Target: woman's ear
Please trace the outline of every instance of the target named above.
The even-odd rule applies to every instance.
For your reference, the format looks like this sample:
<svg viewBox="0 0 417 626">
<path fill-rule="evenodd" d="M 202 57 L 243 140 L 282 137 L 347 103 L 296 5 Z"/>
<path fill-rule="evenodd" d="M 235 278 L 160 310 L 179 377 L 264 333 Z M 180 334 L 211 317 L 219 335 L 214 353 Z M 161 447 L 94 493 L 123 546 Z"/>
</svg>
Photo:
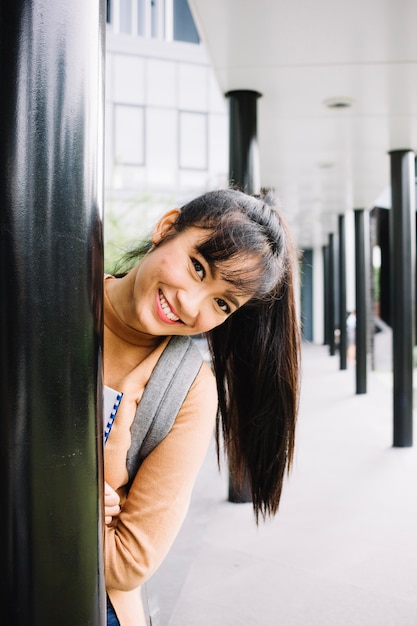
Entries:
<svg viewBox="0 0 417 626">
<path fill-rule="evenodd" d="M 159 244 L 164 238 L 173 228 L 173 226 L 177 219 L 180 209 L 173 209 L 168 212 L 159 220 L 154 229 L 152 233 L 152 243 L 155 245 Z"/>
</svg>

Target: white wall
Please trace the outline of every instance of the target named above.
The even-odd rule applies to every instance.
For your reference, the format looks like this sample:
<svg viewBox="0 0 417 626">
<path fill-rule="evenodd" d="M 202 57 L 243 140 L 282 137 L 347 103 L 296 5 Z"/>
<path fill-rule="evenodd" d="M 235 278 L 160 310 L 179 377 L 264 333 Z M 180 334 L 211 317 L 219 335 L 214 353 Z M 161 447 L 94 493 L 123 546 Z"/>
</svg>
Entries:
<svg viewBox="0 0 417 626">
<path fill-rule="evenodd" d="M 107 34 L 106 55 L 105 165 L 105 211 L 108 227 L 105 231 L 105 240 L 112 237 L 116 221 L 121 229 L 128 229 L 132 236 L 142 232 L 164 211 L 207 189 L 228 186 L 228 148 L 229 134 L 227 101 L 220 92 L 204 48 L 200 45 L 178 42 L 169 42 L 113 33 L 110 28 Z"/>
</svg>

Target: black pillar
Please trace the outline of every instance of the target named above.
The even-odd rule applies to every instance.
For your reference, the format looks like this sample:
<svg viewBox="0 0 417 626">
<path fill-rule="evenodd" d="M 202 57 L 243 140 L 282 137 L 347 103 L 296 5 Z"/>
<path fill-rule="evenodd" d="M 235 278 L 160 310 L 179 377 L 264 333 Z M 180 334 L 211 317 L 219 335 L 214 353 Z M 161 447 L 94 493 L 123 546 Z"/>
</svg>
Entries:
<svg viewBox="0 0 417 626">
<path fill-rule="evenodd" d="M 375 210 L 377 223 L 377 240 L 381 253 L 381 262 L 379 282 L 380 299 L 379 300 L 379 317 L 390 326 L 392 325 L 391 318 L 391 300 L 390 293 L 391 273 L 390 232 L 389 222 L 390 220 L 391 210 L 379 207 Z"/>
<path fill-rule="evenodd" d="M 335 320 L 336 308 L 335 285 L 335 238 L 333 233 L 329 233 L 329 241 L 328 248 L 329 246 L 328 267 L 329 294 L 328 311 L 328 319 L 329 353 L 332 357 L 336 354 L 335 331 L 336 324 Z"/>
<path fill-rule="evenodd" d="M 367 392 L 367 369 L 368 347 L 369 305 L 370 303 L 370 283 L 369 279 L 370 269 L 369 242 L 369 215 L 362 209 L 355 209 L 354 213 L 355 219 L 355 277 L 356 299 L 356 394 L 363 394 Z"/>
<path fill-rule="evenodd" d="M 225 93 L 229 100 L 229 122 L 230 126 L 229 139 L 229 177 L 230 185 L 249 194 L 256 194 L 260 192 L 259 160 L 257 137 L 257 101 L 261 94 L 250 90 L 237 90 Z M 249 480 L 242 485 L 238 485 L 230 471 L 228 501 L 236 503 L 250 502 L 252 498 Z"/>
<path fill-rule="evenodd" d="M 393 384 L 394 426 L 393 443 L 394 447 L 408 447 L 413 445 L 413 357 L 414 335 L 415 297 L 415 164 L 414 153 L 410 150 L 395 150 L 390 152 L 392 204 L 390 215 L 391 283 L 391 307 L 393 338 Z"/>
<path fill-rule="evenodd" d="M 229 100 L 229 122 L 230 126 L 229 139 L 229 178 L 230 184 L 250 194 L 256 194 L 260 192 L 259 157 L 257 135 L 257 101 L 261 94 L 251 90 L 236 90 L 225 93 Z"/>
<path fill-rule="evenodd" d="M 313 317 L 314 313 L 313 308 L 313 260 L 314 258 L 312 249 L 304 249 L 301 262 L 301 292 L 300 296 L 301 306 L 302 332 L 303 339 L 307 341 L 313 341 Z"/>
<path fill-rule="evenodd" d="M 1 417 L 0 462 L 2 480 L 1 549 L 2 611 L 12 625 L 17 626 L 105 624 L 105 597 L 102 560 L 101 495 L 102 491 L 101 352 L 103 252 L 102 247 L 102 128 L 103 112 L 104 4 L 99 0 L 73 0 L 63 3 L 52 0 L 14 0 L 0 5 L 0 178 L 0 299 Z"/>
<path fill-rule="evenodd" d="M 330 345 L 329 320 L 329 255 L 329 245 L 323 245 L 322 248 L 323 270 L 323 303 L 324 317 L 323 321 L 324 325 L 324 345 Z"/>
<path fill-rule="evenodd" d="M 339 313 L 340 321 L 339 325 L 340 331 L 339 340 L 340 362 L 340 369 L 344 371 L 347 367 L 347 328 L 346 321 L 347 317 L 346 304 L 346 246 L 345 223 L 345 216 L 340 214 L 338 218 L 339 234 L 339 265 L 338 269 L 339 279 Z"/>
</svg>

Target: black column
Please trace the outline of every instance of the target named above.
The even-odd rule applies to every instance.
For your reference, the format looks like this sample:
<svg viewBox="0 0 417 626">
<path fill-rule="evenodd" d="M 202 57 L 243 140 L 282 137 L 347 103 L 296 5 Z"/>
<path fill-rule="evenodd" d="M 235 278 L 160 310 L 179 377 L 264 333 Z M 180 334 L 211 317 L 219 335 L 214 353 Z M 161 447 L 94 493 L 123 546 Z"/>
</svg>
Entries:
<svg viewBox="0 0 417 626">
<path fill-rule="evenodd" d="M 307 341 L 313 341 L 314 312 L 313 309 L 313 269 L 314 255 L 312 249 L 304 249 L 301 261 L 301 274 L 302 278 L 300 288 L 301 317 L 303 321 L 302 330 L 303 339 Z"/>
<path fill-rule="evenodd" d="M 102 561 L 101 498 L 102 487 L 101 354 L 103 252 L 102 247 L 102 128 L 103 112 L 104 4 L 99 0 L 72 0 L 64 3 L 53 0 L 14 0 L 0 4 L 0 191 L 0 301 L 1 415 L 0 462 L 2 480 L 1 551 L 2 611 L 13 626 L 49 626 L 100 625 L 105 623 L 105 598 Z"/>
<path fill-rule="evenodd" d="M 394 426 L 393 443 L 394 447 L 407 447 L 413 445 L 413 357 L 414 335 L 415 297 L 415 164 L 414 153 L 410 150 L 395 150 L 390 152 L 392 205 L 390 216 L 391 282 L 391 307 L 393 338 L 393 382 Z"/>
<path fill-rule="evenodd" d="M 336 308 L 335 285 L 335 238 L 333 233 L 329 233 L 329 243 L 328 270 L 329 292 L 328 317 L 329 355 L 334 356 L 336 352 L 335 335 L 335 316 Z"/>
<path fill-rule="evenodd" d="M 324 327 L 324 345 L 330 345 L 329 320 L 329 254 L 329 245 L 323 245 L 322 248 L 323 270 L 323 305 L 324 317 L 323 321 Z"/>
<path fill-rule="evenodd" d="M 346 321 L 347 317 L 346 304 L 346 246 L 345 223 L 345 216 L 340 214 L 338 218 L 339 234 L 339 265 L 338 269 L 339 285 L 339 314 L 340 320 L 339 324 L 340 332 L 339 348 L 340 354 L 340 369 L 344 371 L 347 367 L 347 328 Z"/>
<path fill-rule="evenodd" d="M 229 101 L 229 121 L 230 125 L 229 140 L 229 180 L 231 184 L 250 194 L 260 193 L 259 157 L 257 135 L 257 101 L 261 94 L 251 90 L 236 90 L 225 93 Z"/>
<path fill-rule="evenodd" d="M 237 90 L 225 93 L 229 100 L 229 121 L 230 125 L 229 140 L 229 177 L 230 185 L 250 194 L 256 194 L 260 192 L 259 158 L 257 136 L 257 101 L 261 94 L 250 90 Z M 252 498 L 249 482 L 239 487 L 230 472 L 229 479 L 229 486 L 228 501 L 236 503 L 250 502 Z"/>
<path fill-rule="evenodd" d="M 367 392 L 367 374 L 368 340 L 369 309 L 370 301 L 370 283 L 369 279 L 370 269 L 369 242 L 369 215 L 362 209 L 355 209 L 354 213 L 355 221 L 355 276 L 356 298 L 356 394 L 363 394 Z"/>
</svg>

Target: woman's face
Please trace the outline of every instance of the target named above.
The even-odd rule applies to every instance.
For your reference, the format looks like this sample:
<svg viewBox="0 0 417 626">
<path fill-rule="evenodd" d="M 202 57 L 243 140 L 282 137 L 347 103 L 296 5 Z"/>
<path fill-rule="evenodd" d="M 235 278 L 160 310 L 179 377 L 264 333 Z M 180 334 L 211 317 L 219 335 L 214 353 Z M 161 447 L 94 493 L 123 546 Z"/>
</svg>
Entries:
<svg viewBox="0 0 417 626">
<path fill-rule="evenodd" d="M 161 243 L 164 236 L 169 231 L 176 216 L 176 212 L 170 212 L 159 224 L 153 235 L 153 242 L 158 245 L 146 255 L 135 270 L 136 274 L 131 305 L 127 323 L 138 330 L 155 336 L 174 335 L 194 335 L 206 332 L 223 323 L 231 314 L 248 301 L 251 297 L 238 294 L 233 285 L 221 278 L 212 271 L 205 258 L 197 252 L 198 245 L 207 238 L 207 232 L 197 228 L 191 228 Z"/>
</svg>

